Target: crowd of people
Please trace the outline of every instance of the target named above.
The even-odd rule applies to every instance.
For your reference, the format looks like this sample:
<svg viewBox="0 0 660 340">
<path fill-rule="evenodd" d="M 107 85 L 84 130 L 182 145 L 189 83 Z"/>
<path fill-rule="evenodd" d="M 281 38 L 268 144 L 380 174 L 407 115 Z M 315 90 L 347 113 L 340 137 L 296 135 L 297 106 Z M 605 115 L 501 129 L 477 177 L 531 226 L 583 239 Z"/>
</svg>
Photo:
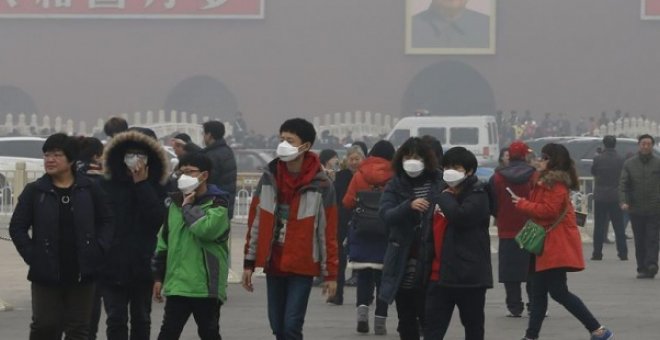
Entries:
<svg viewBox="0 0 660 340">
<path fill-rule="evenodd" d="M 467 340 L 485 339 L 485 292 L 493 286 L 489 226 L 494 216 L 499 236 L 498 278 L 506 290 L 505 306 L 510 317 L 521 317 L 526 308 L 530 316 L 523 340 L 538 339 L 547 310 L 548 295 L 561 304 L 584 325 L 593 340 L 614 340 L 613 332 L 601 325 L 580 298 L 568 291 L 567 273 L 585 269 L 577 218 L 569 194 L 579 186 L 573 161 L 562 144 L 545 144 L 538 159 L 531 159 L 528 146 L 517 140 L 502 152 L 502 162 L 488 184 L 476 178 L 477 157 L 462 146 L 444 151 L 440 142 L 431 136 L 411 137 L 397 149 L 383 139 L 370 147 L 355 140 L 342 160 L 334 149 L 312 152 L 318 134 L 310 121 L 296 118 L 282 122 L 275 157 L 264 170 L 250 204 L 241 287 L 253 293 L 253 272 L 259 267 L 265 271 L 268 319 L 275 339 L 302 339 L 305 316 L 314 278 L 319 277 L 328 303 L 343 305 L 347 270 L 353 270 L 357 276 L 355 332 L 386 335 L 389 305 L 396 303 L 397 329 L 400 339 L 443 339 L 457 307 Z M 150 338 L 152 300 L 165 303 L 159 339 L 178 339 L 188 318 L 193 314 L 201 339 L 220 339 L 219 312 L 227 297 L 228 246 L 236 187 L 236 162 L 221 121 L 203 123 L 204 147 L 195 146 L 186 134 L 177 134 L 170 141 L 179 160 L 173 171 L 157 136 L 149 129 L 128 126 L 122 118 L 111 118 L 104 127 L 110 140 L 104 145 L 95 137 L 72 137 L 59 133 L 49 136 L 43 146 L 45 175 L 24 189 L 10 223 L 10 234 L 18 251 L 28 265 L 32 291 L 33 318 L 30 328 L 31 338 L 95 339 L 103 305 L 106 311 L 107 339 L 146 339 Z M 651 153 L 653 137 L 646 135 L 639 138 L 640 154 L 624 162 L 613 149 L 617 138 L 609 136 L 604 139 L 605 150 L 594 162 L 597 219 L 592 260 L 602 260 L 602 233 L 609 218 L 614 223 L 620 260 L 628 260 L 621 211 L 627 212 L 633 225 L 639 278 L 653 278 L 658 272 L 658 229 L 655 214 L 660 197 L 646 189 L 658 187 L 650 174 L 660 171 L 660 161 Z M 537 255 L 520 249 L 514 237 L 531 221 L 546 229 L 543 251 Z M 522 286 L 526 281 L 527 305 L 523 303 Z"/>
<path fill-rule="evenodd" d="M 594 136 L 594 131 L 602 126 L 610 123 L 632 118 L 629 112 L 622 114 L 621 110 L 616 110 L 610 119 L 606 111 L 601 112 L 600 117 L 591 116 L 587 118 L 580 116 L 577 120 L 562 113 L 555 114 L 549 113 L 545 113 L 542 119 L 533 117 L 530 110 L 525 110 L 524 115 L 520 116 L 517 111 L 511 110 L 507 118 L 502 111 L 497 111 L 496 118 L 499 129 L 500 141 L 502 141 L 502 145 L 508 145 L 515 140 L 526 140 L 545 137 L 586 136 Z M 642 114 L 639 117 L 646 121 L 646 116 Z M 628 136 L 620 135 L 616 137 L 632 137 Z"/>
</svg>

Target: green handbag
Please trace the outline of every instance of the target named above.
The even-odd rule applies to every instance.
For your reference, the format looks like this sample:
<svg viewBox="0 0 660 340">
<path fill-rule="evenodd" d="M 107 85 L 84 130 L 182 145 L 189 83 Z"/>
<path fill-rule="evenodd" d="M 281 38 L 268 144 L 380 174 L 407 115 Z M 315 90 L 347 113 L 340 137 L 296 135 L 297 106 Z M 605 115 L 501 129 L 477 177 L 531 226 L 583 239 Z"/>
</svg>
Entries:
<svg viewBox="0 0 660 340">
<path fill-rule="evenodd" d="M 557 220 L 547 231 L 540 225 L 531 220 L 528 220 L 520 231 L 515 237 L 515 240 L 520 248 L 539 256 L 543 251 L 546 233 L 549 232 L 557 226 L 565 216 L 568 210 L 568 204 Z"/>
</svg>

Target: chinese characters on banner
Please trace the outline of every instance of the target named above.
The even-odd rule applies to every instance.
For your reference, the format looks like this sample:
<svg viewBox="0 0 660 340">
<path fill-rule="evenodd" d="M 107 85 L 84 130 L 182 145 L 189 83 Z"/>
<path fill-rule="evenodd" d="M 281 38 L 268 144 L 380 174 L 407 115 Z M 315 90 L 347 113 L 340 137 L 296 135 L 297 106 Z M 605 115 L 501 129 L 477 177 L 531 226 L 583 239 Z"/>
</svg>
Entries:
<svg viewBox="0 0 660 340">
<path fill-rule="evenodd" d="M 7 18 L 183 18 L 188 19 L 203 18 L 244 18 L 248 19 L 264 17 L 264 0 L 0 0 L 0 17 Z"/>
</svg>

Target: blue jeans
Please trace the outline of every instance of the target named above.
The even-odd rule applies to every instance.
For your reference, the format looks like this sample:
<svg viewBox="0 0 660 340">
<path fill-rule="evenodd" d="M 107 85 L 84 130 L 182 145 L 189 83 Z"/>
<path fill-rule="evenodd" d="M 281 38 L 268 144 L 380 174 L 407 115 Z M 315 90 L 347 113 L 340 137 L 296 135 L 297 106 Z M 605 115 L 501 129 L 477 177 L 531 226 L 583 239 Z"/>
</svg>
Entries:
<svg viewBox="0 0 660 340">
<path fill-rule="evenodd" d="M 313 280 L 313 277 L 296 275 L 286 276 L 279 276 L 267 275 L 267 286 L 268 314 L 271 328 L 277 340 L 303 340 L 302 330 Z"/>
</svg>

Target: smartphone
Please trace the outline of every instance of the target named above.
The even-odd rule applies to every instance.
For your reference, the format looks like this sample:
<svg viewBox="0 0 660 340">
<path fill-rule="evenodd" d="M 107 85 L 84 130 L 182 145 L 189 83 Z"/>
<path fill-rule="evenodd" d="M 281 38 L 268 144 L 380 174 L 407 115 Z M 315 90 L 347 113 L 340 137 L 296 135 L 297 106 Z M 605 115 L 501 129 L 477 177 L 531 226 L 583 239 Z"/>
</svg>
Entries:
<svg viewBox="0 0 660 340">
<path fill-rule="evenodd" d="M 505 189 L 512 197 L 516 197 L 518 195 L 514 195 L 516 194 L 508 187 L 505 188 Z"/>
</svg>

